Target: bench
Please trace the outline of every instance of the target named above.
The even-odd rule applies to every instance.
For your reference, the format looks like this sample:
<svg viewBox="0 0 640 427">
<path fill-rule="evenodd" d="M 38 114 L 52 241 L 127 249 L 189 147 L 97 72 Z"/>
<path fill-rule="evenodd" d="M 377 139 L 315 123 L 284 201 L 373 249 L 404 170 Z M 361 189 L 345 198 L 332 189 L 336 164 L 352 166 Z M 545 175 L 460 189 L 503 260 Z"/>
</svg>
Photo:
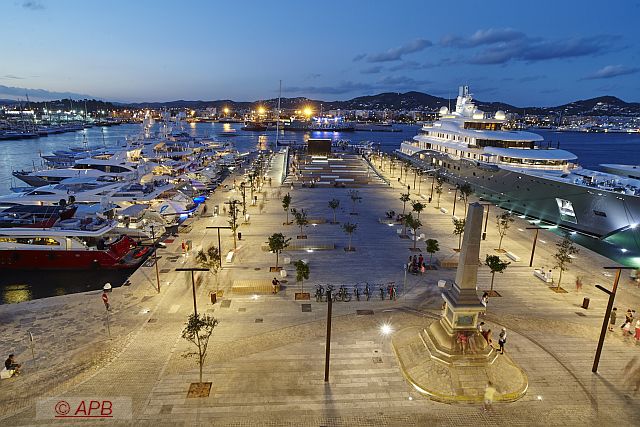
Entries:
<svg viewBox="0 0 640 427">
<path fill-rule="evenodd" d="M 229 251 L 226 257 L 226 263 L 231 263 L 233 261 L 234 255 L 234 251 Z"/>
<path fill-rule="evenodd" d="M 280 276 L 283 278 L 287 277 L 287 271 L 283 269 L 281 270 L 280 271 Z"/>
<path fill-rule="evenodd" d="M 440 210 L 443 214 L 445 214 L 449 211 L 446 209 L 441 207 Z"/>
<path fill-rule="evenodd" d="M 234 280 L 231 291 L 237 294 L 255 294 L 260 293 L 269 294 L 273 292 L 273 289 L 271 280 L 265 279 L 247 279 L 243 280 Z"/>
<path fill-rule="evenodd" d="M 16 370 L 7 370 L 5 366 L 0 372 L 0 379 L 8 379 L 10 378 L 14 375 L 15 371 Z"/>
<path fill-rule="evenodd" d="M 541 280 L 546 283 L 552 283 L 553 281 L 554 280 L 550 277 L 547 277 L 543 271 L 538 269 L 536 269 L 533 271 L 533 275 Z"/>
<path fill-rule="evenodd" d="M 446 281 L 444 280 L 438 280 L 438 284 L 437 282 L 438 288 L 444 288 L 446 285 Z"/>
<path fill-rule="evenodd" d="M 519 262 L 520 261 L 520 257 L 516 255 L 511 252 L 507 251 L 505 255 L 509 258 L 515 262 Z"/>
</svg>

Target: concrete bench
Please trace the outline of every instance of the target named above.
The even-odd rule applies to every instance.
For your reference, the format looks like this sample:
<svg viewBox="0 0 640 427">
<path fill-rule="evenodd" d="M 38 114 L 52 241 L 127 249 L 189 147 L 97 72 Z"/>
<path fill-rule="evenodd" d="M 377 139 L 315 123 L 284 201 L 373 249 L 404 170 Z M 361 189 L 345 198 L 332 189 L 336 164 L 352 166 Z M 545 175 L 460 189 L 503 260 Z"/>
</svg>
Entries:
<svg viewBox="0 0 640 427">
<path fill-rule="evenodd" d="M 520 261 L 520 257 L 516 255 L 511 252 L 507 251 L 505 255 L 509 258 L 515 262 L 519 262 Z"/>
<path fill-rule="evenodd" d="M 283 269 L 281 270 L 280 271 L 280 276 L 283 278 L 287 277 L 287 271 Z"/>
<path fill-rule="evenodd" d="M 290 264 L 291 262 L 291 258 L 289 257 L 284 257 L 283 262 L 283 264 Z"/>
<path fill-rule="evenodd" d="M 232 263 L 234 256 L 234 251 L 229 251 L 226 257 L 226 263 Z"/>
<path fill-rule="evenodd" d="M 10 378 L 14 375 L 15 371 L 16 370 L 7 370 L 5 366 L 0 372 L 0 379 L 8 379 Z"/>
<path fill-rule="evenodd" d="M 271 280 L 265 279 L 247 279 L 243 280 L 234 280 L 231 291 L 237 294 L 255 294 L 259 293 L 264 294 L 272 293 L 273 291 Z"/>
<path fill-rule="evenodd" d="M 302 239 L 294 242 L 290 242 L 286 249 L 286 251 L 290 252 L 294 251 L 323 250 L 335 250 L 335 243 L 327 241 L 316 240 L 310 239 Z M 266 252 L 270 251 L 268 246 L 269 245 L 265 244 L 261 246 L 262 250 Z"/>
<path fill-rule="evenodd" d="M 536 269 L 533 271 L 533 275 L 541 280 L 546 283 L 552 283 L 553 281 L 554 280 L 550 277 L 546 276 L 544 272 L 538 269 Z"/>
<path fill-rule="evenodd" d="M 445 214 L 449 211 L 448 210 L 444 208 L 440 208 L 440 211 L 444 214 Z"/>
<path fill-rule="evenodd" d="M 438 280 L 438 288 L 444 288 L 446 285 L 446 281 L 444 280 Z"/>
</svg>

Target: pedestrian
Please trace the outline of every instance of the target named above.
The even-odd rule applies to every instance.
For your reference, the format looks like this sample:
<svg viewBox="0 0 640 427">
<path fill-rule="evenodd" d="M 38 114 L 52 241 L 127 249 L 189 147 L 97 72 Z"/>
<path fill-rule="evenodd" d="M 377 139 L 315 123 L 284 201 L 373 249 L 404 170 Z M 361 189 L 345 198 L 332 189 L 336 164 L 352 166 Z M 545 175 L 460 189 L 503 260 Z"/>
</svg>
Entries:
<svg viewBox="0 0 640 427">
<path fill-rule="evenodd" d="M 609 331 L 613 331 L 613 327 L 615 326 L 617 314 L 617 309 L 618 308 L 614 307 L 610 315 L 609 323 L 609 327 L 608 329 Z"/>
<path fill-rule="evenodd" d="M 484 323 L 483 321 L 479 323 L 477 327 L 478 331 L 481 335 L 483 335 L 485 322 Z"/>
<path fill-rule="evenodd" d="M 20 364 L 15 361 L 14 354 L 10 354 L 6 360 L 5 363 L 5 367 L 7 371 L 14 371 L 14 375 L 16 375 L 20 374 L 20 372 L 21 364 Z"/>
<path fill-rule="evenodd" d="M 497 391 L 496 389 L 491 381 L 489 381 L 485 389 L 484 396 L 483 410 L 486 411 L 490 410 L 492 407 L 493 400 L 495 395 Z"/>
<path fill-rule="evenodd" d="M 576 278 L 576 290 L 577 292 L 582 290 L 582 281 L 580 277 L 578 275 Z"/>
<path fill-rule="evenodd" d="M 632 312 L 629 308 L 625 314 L 625 320 L 621 326 L 620 328 L 623 329 L 627 326 L 627 324 L 631 322 L 631 320 Z"/>
<path fill-rule="evenodd" d="M 640 320 L 637 320 L 635 324 L 635 334 L 634 339 L 635 337 L 636 341 L 640 341 Z"/>
<path fill-rule="evenodd" d="M 278 292 L 278 287 L 280 284 L 280 283 L 275 276 L 272 281 L 272 293 L 275 294 Z"/>
<path fill-rule="evenodd" d="M 491 339 L 492 333 L 491 329 L 487 329 L 482 332 L 482 334 L 484 338 L 489 346 L 493 347 L 492 342 L 492 337 Z"/>
<path fill-rule="evenodd" d="M 418 258 L 418 265 L 421 270 L 424 265 L 424 258 L 422 254 L 420 254 Z"/>
<path fill-rule="evenodd" d="M 499 346 L 499 350 L 501 354 L 504 354 L 504 346 L 506 342 L 507 335 L 506 328 L 503 327 L 499 335 L 499 340 L 498 342 Z"/>
<path fill-rule="evenodd" d="M 485 291 L 482 296 L 481 299 L 481 303 L 484 305 L 485 309 L 485 311 L 481 313 L 484 315 L 485 315 L 489 300 L 489 296 L 488 292 Z"/>
</svg>

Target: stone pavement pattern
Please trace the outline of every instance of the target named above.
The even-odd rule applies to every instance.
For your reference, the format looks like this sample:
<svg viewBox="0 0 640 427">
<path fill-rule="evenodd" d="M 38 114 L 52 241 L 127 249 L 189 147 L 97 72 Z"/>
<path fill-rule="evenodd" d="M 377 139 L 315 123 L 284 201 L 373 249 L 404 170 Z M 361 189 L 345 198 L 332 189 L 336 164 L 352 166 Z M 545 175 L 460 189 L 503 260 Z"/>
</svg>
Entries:
<svg viewBox="0 0 640 427">
<path fill-rule="evenodd" d="M 396 283 L 400 291 L 399 301 L 381 301 L 375 288 L 372 300 L 334 303 L 330 383 L 323 382 L 326 303 L 293 301 L 295 285 L 290 264 L 288 282 L 279 295 L 237 295 L 229 292 L 234 279 L 270 279 L 275 255 L 258 250 L 269 234 L 282 230 L 295 239 L 297 226 L 281 226 L 285 216 L 274 188 L 266 189 L 269 199 L 262 213 L 251 206 L 251 224 L 240 228 L 243 234 L 234 262 L 217 274 L 226 304 L 208 304 L 208 293 L 216 287 L 212 275 L 199 277 L 199 311 L 211 313 L 221 321 L 214 333 L 203 377 L 213 382 L 212 395 L 202 399 L 186 399 L 188 384 L 197 380 L 197 365 L 181 355 L 191 348 L 179 337 L 187 316 L 192 310 L 190 276 L 172 271 L 184 261 L 167 257 L 180 251 L 178 239 L 165 250 L 161 261 L 163 290 L 155 294 L 155 269 L 142 267 L 132 278 L 132 287 L 113 290 L 112 341 L 106 340 L 99 295 L 83 294 L 0 307 L 0 319 L 12 327 L 1 332 L 3 339 L 24 334 L 25 328 L 40 327 L 46 359 L 38 359 L 38 370 L 29 365 L 29 353 L 23 343 L 19 354 L 26 367 L 25 375 L 0 383 L 0 423 L 7 425 L 34 424 L 33 398 L 38 395 L 122 395 L 134 398 L 134 424 L 170 425 L 450 425 L 491 424 L 504 425 L 595 425 L 632 424 L 640 412 L 637 398 L 623 383 L 622 367 L 640 348 L 616 332 L 607 337 L 599 375 L 592 374 L 590 368 L 607 298 L 591 286 L 596 282 L 610 287 L 611 279 L 603 275 L 601 267 L 611 262 L 583 249 L 563 281 L 567 290 L 574 274 L 589 278 L 582 291 L 556 294 L 532 275 L 525 262 L 513 263 L 494 285 L 503 297 L 491 299 L 486 321 L 495 332 L 503 325 L 509 330 L 507 352 L 527 373 L 530 385 L 528 393 L 516 403 L 498 404 L 487 414 L 476 405 L 438 403 L 420 396 L 403 378 L 387 337 L 380 334 L 380 324 L 389 323 L 396 332 L 404 327 L 425 326 L 438 315 L 441 302 L 437 280 L 451 281 L 456 271 L 443 269 L 416 276 L 409 274 L 404 288 L 402 264 L 410 254 L 411 241 L 398 238 L 396 228 L 377 221 L 388 210 L 402 211 L 399 195 L 403 187 L 391 178 L 392 187 L 359 187 L 362 203 L 357 206 L 358 215 L 352 215 L 348 189 L 280 188 L 282 194 L 291 191 L 294 207 L 305 208 L 311 216 L 333 218 L 327 203 L 334 197 L 341 200 L 338 221 L 359 223 L 353 241 L 356 252 L 343 252 L 347 237 L 338 225 L 327 223 L 306 227 L 306 235 L 333 241 L 337 249 L 320 251 L 285 251 L 290 260 L 308 259 L 312 274 L 304 289 L 311 291 L 315 283 Z M 458 245 L 452 233 L 451 217 L 429 206 L 422 212 L 423 232 L 440 241 L 440 257 Z M 517 220 L 502 245 L 525 259 L 530 247 L 530 237 L 522 238 L 525 221 Z M 215 232 L 202 227 L 225 222 L 223 218 L 200 219 L 186 238 L 193 240 L 196 247 L 218 242 Z M 640 307 L 640 291 L 626 282 L 619 288 L 617 307 Z M 557 237 L 542 231 L 535 264 L 548 264 Z M 496 233 L 491 228 L 481 250 L 488 252 L 498 245 Z M 491 274 L 481 267 L 478 281 L 488 286 Z M 210 204 L 218 203 L 234 193 L 216 192 Z M 579 309 L 583 295 L 591 298 L 590 310 Z M 442 203 L 451 212 L 451 195 L 443 194 Z M 233 243 L 226 233 L 222 245 L 228 249 Z M 357 315 L 355 310 L 373 310 L 374 315 Z M 271 174 L 279 177 L 277 155 Z M 301 303 L 310 304 L 311 312 L 302 312 Z M 52 374 L 51 370 L 67 374 L 67 379 Z M 72 360 L 67 369 L 60 369 L 65 360 Z M 28 391 L 37 382 L 37 392 Z"/>
</svg>

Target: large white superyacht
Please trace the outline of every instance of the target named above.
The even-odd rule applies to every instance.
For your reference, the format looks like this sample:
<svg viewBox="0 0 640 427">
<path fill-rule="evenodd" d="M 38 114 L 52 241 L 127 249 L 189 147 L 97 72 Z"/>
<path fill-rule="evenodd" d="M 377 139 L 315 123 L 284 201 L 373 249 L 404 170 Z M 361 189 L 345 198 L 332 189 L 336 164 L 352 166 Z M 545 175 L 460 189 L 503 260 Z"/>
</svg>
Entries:
<svg viewBox="0 0 640 427">
<path fill-rule="evenodd" d="M 490 116 L 477 109 L 467 86 L 460 87 L 454 112 L 442 106 L 438 120 L 424 125 L 412 141 L 402 142 L 399 155 L 426 169 L 434 169 L 448 181 L 458 184 L 468 183 L 477 195 L 504 208 L 542 221 L 550 226 L 578 232 L 613 245 L 624 254 L 639 256 L 640 252 L 640 186 L 640 180 L 627 176 L 596 171 L 578 166 L 576 154 L 549 146 L 540 135 L 530 132 L 506 129 L 506 115 L 501 110 Z"/>
</svg>

